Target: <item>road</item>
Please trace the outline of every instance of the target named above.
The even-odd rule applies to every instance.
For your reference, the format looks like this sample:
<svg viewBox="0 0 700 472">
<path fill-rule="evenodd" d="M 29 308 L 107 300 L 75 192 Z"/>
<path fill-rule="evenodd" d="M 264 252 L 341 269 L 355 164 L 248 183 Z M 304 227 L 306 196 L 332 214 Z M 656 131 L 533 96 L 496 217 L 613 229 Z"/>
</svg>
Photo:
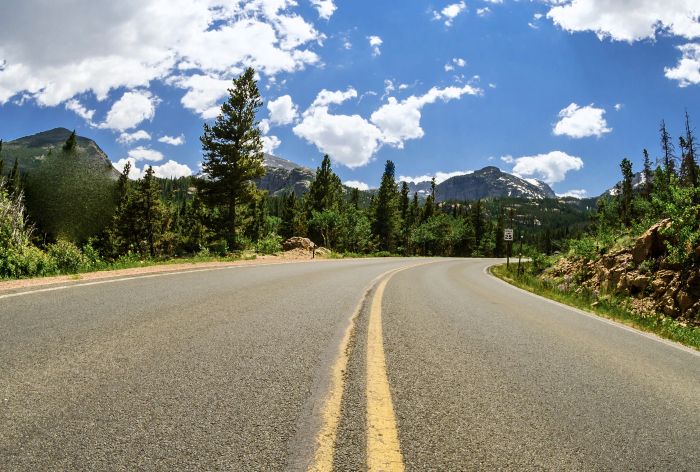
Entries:
<svg viewBox="0 0 700 472">
<path fill-rule="evenodd" d="M 700 356 L 695 352 L 524 293 L 487 275 L 484 269 L 496 261 L 479 259 L 411 259 L 389 258 L 239 267 L 74 285 L 58 289 L 0 295 L 0 470 L 230 470 L 235 471 L 320 470 L 700 470 Z"/>
</svg>

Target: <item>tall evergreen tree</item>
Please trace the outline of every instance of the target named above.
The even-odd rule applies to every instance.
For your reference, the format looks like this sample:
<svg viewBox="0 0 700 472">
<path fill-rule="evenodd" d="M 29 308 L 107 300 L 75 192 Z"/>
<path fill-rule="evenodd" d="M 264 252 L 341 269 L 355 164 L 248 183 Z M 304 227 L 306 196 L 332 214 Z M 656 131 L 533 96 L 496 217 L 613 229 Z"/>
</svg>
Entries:
<svg viewBox="0 0 700 472">
<path fill-rule="evenodd" d="M 357 187 L 353 187 L 351 191 L 351 195 L 350 202 L 351 206 L 355 208 L 355 209 L 359 209 L 360 203 L 360 191 Z"/>
<path fill-rule="evenodd" d="M 146 240 L 150 256 L 155 258 L 156 252 L 156 247 L 162 234 L 163 224 L 163 219 L 165 215 L 165 210 L 162 203 L 160 187 L 155 177 L 155 173 L 151 165 L 145 172 L 144 176 L 139 182 L 137 192 L 135 196 L 139 219 L 138 221 L 142 236 Z"/>
<path fill-rule="evenodd" d="M 308 196 L 309 213 L 313 211 L 321 212 L 325 210 L 336 209 L 339 205 L 341 201 L 343 192 L 341 180 L 332 170 L 330 157 L 325 155 L 320 166 L 316 171 L 316 176 L 309 189 Z"/>
<path fill-rule="evenodd" d="M 660 129 L 662 150 L 663 154 L 662 161 L 664 169 L 669 179 L 673 175 L 675 175 L 675 156 L 674 154 L 675 150 L 670 133 L 668 131 L 664 120 L 662 120 Z"/>
<path fill-rule="evenodd" d="M 233 86 L 228 90 L 229 96 L 213 126 L 204 125 L 204 132 L 200 139 L 204 152 L 203 173 L 205 178 L 198 180 L 203 199 L 212 208 L 219 207 L 224 216 L 220 226 L 224 229 L 224 237 L 230 247 L 236 247 L 237 205 L 249 205 L 255 196 L 253 180 L 262 177 L 264 173 L 263 162 L 264 158 L 261 134 L 256 121 L 256 113 L 262 104 L 253 68 L 248 68 L 245 72 L 233 81 Z"/>
<path fill-rule="evenodd" d="M 14 164 L 8 178 L 8 182 L 7 187 L 11 195 L 19 195 L 21 188 L 21 177 L 18 165 L 18 161 L 16 157 L 14 163 Z"/>
<path fill-rule="evenodd" d="M 285 238 L 289 238 L 295 235 L 295 229 L 294 225 L 296 213 L 296 198 L 295 194 L 292 190 L 284 197 L 281 215 L 282 222 L 280 231 L 282 236 Z"/>
<path fill-rule="evenodd" d="M 378 238 L 380 250 L 391 251 L 395 250 L 396 237 L 396 233 L 398 226 L 398 194 L 395 179 L 395 167 L 393 161 L 387 160 L 377 195 L 373 226 L 373 232 Z"/>
<path fill-rule="evenodd" d="M 435 196 L 436 184 L 434 176 L 431 181 L 431 194 L 427 197 L 426 202 L 423 209 L 422 221 L 424 222 L 426 221 L 435 214 Z"/>
<path fill-rule="evenodd" d="M 71 134 L 64 144 L 62 148 L 64 152 L 69 153 L 75 150 L 77 146 L 77 139 L 76 134 L 74 129 Z"/>
<path fill-rule="evenodd" d="M 631 161 L 626 158 L 621 161 L 620 166 L 623 178 L 619 195 L 620 201 L 620 210 L 623 223 L 626 227 L 630 226 L 632 218 L 633 184 L 634 174 Z"/>
<path fill-rule="evenodd" d="M 505 254 L 505 243 L 504 239 L 505 219 L 505 212 L 503 207 L 498 208 L 498 218 L 494 236 L 495 240 L 494 255 L 496 257 L 503 257 Z"/>
<path fill-rule="evenodd" d="M 643 169 L 644 184 L 643 189 L 643 193 L 646 199 L 650 199 L 651 195 L 653 191 L 653 170 L 652 170 L 650 157 L 646 148 L 643 151 L 644 158 Z"/>
<path fill-rule="evenodd" d="M 698 167 L 696 155 L 697 154 L 696 149 L 695 139 L 691 128 L 689 116 L 686 110 L 685 117 L 685 136 L 680 137 L 681 156 L 680 181 L 681 184 L 687 187 L 698 187 Z"/>
</svg>

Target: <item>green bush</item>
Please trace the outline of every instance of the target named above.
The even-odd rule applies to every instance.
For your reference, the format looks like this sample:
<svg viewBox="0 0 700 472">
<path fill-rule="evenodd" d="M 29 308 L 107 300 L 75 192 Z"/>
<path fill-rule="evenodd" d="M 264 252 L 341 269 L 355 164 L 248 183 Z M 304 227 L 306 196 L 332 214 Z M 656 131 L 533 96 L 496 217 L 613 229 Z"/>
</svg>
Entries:
<svg viewBox="0 0 700 472">
<path fill-rule="evenodd" d="M 84 269 L 89 266 L 88 260 L 76 245 L 70 242 L 63 240 L 59 240 L 57 243 L 49 245 L 47 251 L 50 258 L 52 258 L 58 271 L 64 273 L 76 273 Z"/>
<path fill-rule="evenodd" d="M 580 239 L 570 241 L 570 250 L 572 255 L 578 258 L 588 261 L 593 260 L 597 257 L 599 253 L 596 240 L 591 237 L 583 237 Z"/>
<path fill-rule="evenodd" d="M 282 242 L 283 238 L 275 233 L 272 233 L 264 238 L 260 239 L 257 243 L 255 247 L 256 252 L 262 254 L 274 254 L 282 251 Z"/>
</svg>

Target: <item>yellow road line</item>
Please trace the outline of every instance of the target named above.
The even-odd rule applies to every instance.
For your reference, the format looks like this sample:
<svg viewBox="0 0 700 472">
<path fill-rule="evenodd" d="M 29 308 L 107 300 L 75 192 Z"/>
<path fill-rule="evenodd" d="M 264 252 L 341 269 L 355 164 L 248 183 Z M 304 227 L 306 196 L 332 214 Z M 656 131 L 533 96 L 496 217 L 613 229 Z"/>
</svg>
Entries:
<svg viewBox="0 0 700 472">
<path fill-rule="evenodd" d="M 365 300 L 377 281 L 381 280 L 375 292 L 370 311 L 367 369 L 368 427 L 368 460 L 369 470 L 378 471 L 403 471 L 404 467 L 399 447 L 396 424 L 385 365 L 381 326 L 381 300 L 388 280 L 397 272 L 436 262 L 432 261 L 387 271 L 375 278 L 370 284 L 356 308 L 341 341 L 337 357 L 331 368 L 330 383 L 321 412 L 321 425 L 316 436 L 315 449 L 311 463 L 306 470 L 310 472 L 329 472 L 333 470 L 333 462 L 338 429 L 341 418 L 342 397 L 344 392 L 345 376 L 350 355 L 350 341 L 353 335 L 357 319 L 362 311 Z M 391 438 L 391 442 L 386 441 Z"/>
<path fill-rule="evenodd" d="M 399 443 L 398 432 L 386 367 L 382 330 L 382 301 L 385 288 L 394 272 L 383 280 L 377 287 L 371 306 L 369 318 L 367 352 L 367 377 L 366 381 L 367 409 L 367 463 L 369 471 L 404 471 L 404 465 Z"/>
</svg>

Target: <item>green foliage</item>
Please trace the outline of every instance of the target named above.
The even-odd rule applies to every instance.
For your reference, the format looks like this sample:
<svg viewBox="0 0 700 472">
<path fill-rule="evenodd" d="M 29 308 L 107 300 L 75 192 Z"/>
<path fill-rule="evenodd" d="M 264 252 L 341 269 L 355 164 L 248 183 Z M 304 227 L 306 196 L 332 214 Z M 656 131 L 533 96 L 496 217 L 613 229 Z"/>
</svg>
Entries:
<svg viewBox="0 0 700 472">
<path fill-rule="evenodd" d="M 597 242 L 594 237 L 587 236 L 579 239 L 570 241 L 570 256 L 588 261 L 596 259 L 599 254 L 599 250 Z"/>
<path fill-rule="evenodd" d="M 341 219 L 341 215 L 337 210 L 331 209 L 326 209 L 320 212 L 315 210 L 312 211 L 312 217 L 309 223 L 310 227 L 314 229 L 322 236 L 323 242 L 323 246 L 329 249 L 333 249 L 335 243 L 340 231 Z"/>
<path fill-rule="evenodd" d="M 205 178 L 198 181 L 202 197 L 210 209 L 218 208 L 217 233 L 226 240 L 229 247 L 237 248 L 236 236 L 239 210 L 238 205 L 247 206 L 255 199 L 255 187 L 252 181 L 264 175 L 262 138 L 256 119 L 256 113 L 262 104 L 253 69 L 249 67 L 243 74 L 234 80 L 227 101 L 221 106 L 221 113 L 212 127 L 204 123 L 204 132 L 201 139 L 204 155 L 202 170 Z"/>
<path fill-rule="evenodd" d="M 53 261 L 57 270 L 62 273 L 72 274 L 80 271 L 89 265 L 86 257 L 76 245 L 68 241 L 60 240 L 53 244 L 50 244 L 47 248 L 47 254 Z"/>
<path fill-rule="evenodd" d="M 325 155 L 320 166 L 316 171 L 316 176 L 309 189 L 307 200 L 306 199 L 310 214 L 315 211 L 320 212 L 327 210 L 337 209 L 342 199 L 342 184 L 340 178 L 332 171 L 330 157 Z"/>
<path fill-rule="evenodd" d="M 391 251 L 395 251 L 397 233 L 400 225 L 399 202 L 399 195 L 395 180 L 395 167 L 393 162 L 389 160 L 385 163 L 385 168 L 377 194 L 376 203 L 374 210 L 373 228 L 373 233 L 377 236 L 380 250 Z"/>
<path fill-rule="evenodd" d="M 266 236 L 258 241 L 255 246 L 256 252 L 260 254 L 275 254 L 282 251 L 282 237 L 275 233 L 271 233 Z"/>
</svg>

